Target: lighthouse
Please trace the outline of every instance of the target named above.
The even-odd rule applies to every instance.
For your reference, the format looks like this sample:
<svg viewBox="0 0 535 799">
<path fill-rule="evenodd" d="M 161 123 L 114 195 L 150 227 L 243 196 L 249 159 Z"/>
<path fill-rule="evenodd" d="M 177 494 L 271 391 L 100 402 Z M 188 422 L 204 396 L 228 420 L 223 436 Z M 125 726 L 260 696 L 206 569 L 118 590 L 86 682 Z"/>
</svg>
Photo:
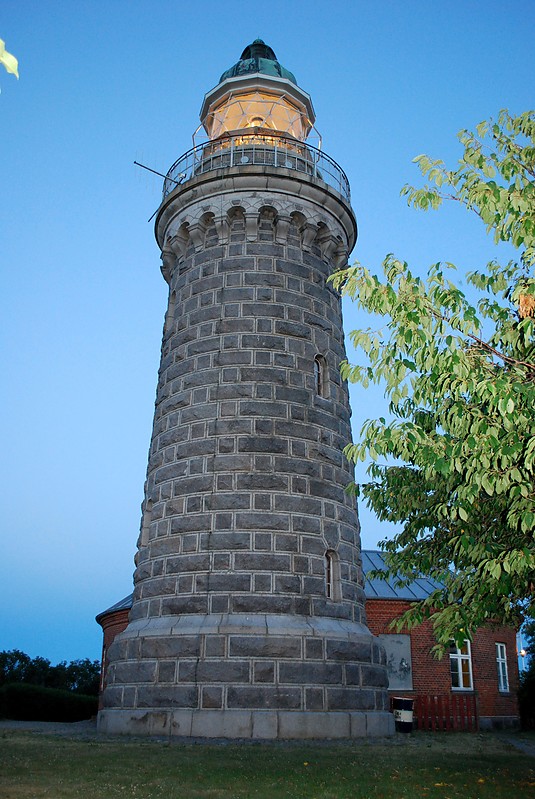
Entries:
<svg viewBox="0 0 535 799">
<path fill-rule="evenodd" d="M 163 198 L 155 219 L 155 233 L 169 290 L 131 606 L 128 624 L 109 647 L 98 729 L 111 733 L 262 739 L 346 738 L 389 734 L 392 728 L 383 650 L 366 626 L 358 516 L 354 497 L 346 491 L 353 472 L 342 451 L 351 437 L 348 389 L 338 369 L 345 356 L 340 297 L 328 280 L 333 271 L 345 265 L 358 235 L 347 176 L 332 158 L 306 141 L 316 121 L 311 99 L 263 40 L 254 41 L 203 100 L 200 115 L 203 139 L 174 163 L 164 181 Z"/>
</svg>

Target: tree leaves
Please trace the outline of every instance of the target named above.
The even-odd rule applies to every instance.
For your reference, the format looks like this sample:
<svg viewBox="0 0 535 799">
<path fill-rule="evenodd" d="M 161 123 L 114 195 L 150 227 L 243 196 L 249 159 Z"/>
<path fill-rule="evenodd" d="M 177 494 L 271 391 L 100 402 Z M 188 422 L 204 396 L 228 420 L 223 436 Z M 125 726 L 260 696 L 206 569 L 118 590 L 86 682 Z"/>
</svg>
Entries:
<svg viewBox="0 0 535 799">
<path fill-rule="evenodd" d="M 474 134 L 464 130 L 458 135 L 465 150 L 456 170 L 447 170 L 443 162 L 420 155 L 414 160 L 432 185 L 418 189 L 407 186 L 401 191 L 410 205 L 422 210 L 437 209 L 445 199 L 459 202 L 480 217 L 496 242 L 505 240 L 520 250 L 518 260 L 501 266 L 496 260 L 465 276 L 470 286 L 482 296 L 475 305 L 450 277 L 455 267 L 447 262 L 432 265 L 425 280 L 412 273 L 407 263 L 390 254 L 385 258 L 380 277 L 358 263 L 334 275 L 332 281 L 362 309 L 380 319 L 382 328 L 352 331 L 351 340 L 366 358 L 362 365 L 342 364 L 342 376 L 365 387 L 372 383 L 384 385 L 393 418 L 366 421 L 359 442 L 345 449 L 350 460 L 373 461 L 369 469 L 372 482 L 362 487 L 365 499 L 381 519 L 404 524 L 403 531 L 384 545 L 391 575 L 414 576 L 415 569 L 440 581 L 444 588 L 403 616 L 401 624 L 412 623 L 431 615 L 440 645 L 445 646 L 452 636 L 461 641 L 477 626 L 491 619 L 514 622 L 530 611 L 535 577 L 535 327 L 535 111 L 515 117 L 502 110 L 496 122 L 482 122 Z M 383 458 L 400 465 L 387 467 L 378 463 Z"/>
</svg>

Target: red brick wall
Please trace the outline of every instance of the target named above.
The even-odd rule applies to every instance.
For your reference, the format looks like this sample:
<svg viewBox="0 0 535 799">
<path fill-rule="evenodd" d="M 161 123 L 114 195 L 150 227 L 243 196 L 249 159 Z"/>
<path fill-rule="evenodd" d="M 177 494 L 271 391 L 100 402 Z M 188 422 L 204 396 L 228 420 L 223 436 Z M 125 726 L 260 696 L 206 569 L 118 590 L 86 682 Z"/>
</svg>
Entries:
<svg viewBox="0 0 535 799">
<path fill-rule="evenodd" d="M 99 623 L 103 629 L 103 642 L 101 666 L 101 678 L 100 693 L 102 693 L 106 676 L 107 668 L 108 664 L 107 659 L 107 653 L 116 636 L 127 627 L 129 610 L 125 609 L 113 612 L 99 619 Z"/>
<path fill-rule="evenodd" d="M 473 686 L 478 699 L 478 711 L 480 717 L 518 716 L 518 706 L 516 696 L 518 685 L 518 671 L 516 659 L 516 634 L 512 628 L 493 626 L 478 629 L 471 644 L 473 681 Z M 440 661 L 433 657 L 430 652 L 435 643 L 431 622 L 425 621 L 410 632 L 414 694 L 443 695 L 452 693 L 449 658 L 446 654 Z M 411 602 L 398 600 L 378 600 L 369 599 L 366 604 L 368 626 L 374 635 L 394 633 L 388 626 L 392 620 L 410 607 Z M 505 643 L 507 651 L 509 684 L 510 690 L 507 694 L 499 694 L 495 643 Z"/>
</svg>

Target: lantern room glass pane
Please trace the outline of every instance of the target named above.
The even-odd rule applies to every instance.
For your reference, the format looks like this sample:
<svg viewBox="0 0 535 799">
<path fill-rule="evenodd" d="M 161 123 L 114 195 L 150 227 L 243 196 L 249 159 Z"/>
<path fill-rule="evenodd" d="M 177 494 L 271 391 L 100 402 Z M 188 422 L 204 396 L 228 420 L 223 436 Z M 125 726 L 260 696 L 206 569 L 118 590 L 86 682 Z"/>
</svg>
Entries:
<svg viewBox="0 0 535 799">
<path fill-rule="evenodd" d="M 285 96 L 279 97 L 256 91 L 247 94 L 233 95 L 229 97 L 208 115 L 204 124 L 211 139 L 216 138 L 228 132 L 256 127 L 269 128 L 292 136 L 300 140 L 304 140 L 308 128 L 301 112 Z"/>
</svg>

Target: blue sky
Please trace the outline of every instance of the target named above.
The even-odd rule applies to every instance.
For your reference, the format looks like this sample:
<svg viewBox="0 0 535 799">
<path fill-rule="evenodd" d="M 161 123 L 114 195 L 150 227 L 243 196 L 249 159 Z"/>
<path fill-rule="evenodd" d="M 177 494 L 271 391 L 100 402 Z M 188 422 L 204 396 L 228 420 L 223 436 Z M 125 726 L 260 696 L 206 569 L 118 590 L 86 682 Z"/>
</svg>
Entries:
<svg viewBox="0 0 535 799">
<path fill-rule="evenodd" d="M 507 108 L 516 114 L 533 107 L 533 38 L 535 7 L 532 1 L 360 2 L 301 0 L 193 4 L 168 0 L 5 0 L 0 11 L 0 36 L 19 61 L 20 81 L 0 70 L 0 222 L 2 389 L 2 527 L 3 599 L 0 614 L 0 649 L 17 648 L 57 660 L 100 656 L 101 636 L 93 616 L 130 592 L 153 409 L 166 290 L 149 218 L 159 204 L 161 180 L 133 166 L 134 159 L 163 172 L 190 146 L 202 99 L 251 40 L 262 36 L 313 99 L 324 149 L 348 172 L 360 233 L 354 257 L 377 269 L 387 252 L 394 252 L 420 271 L 442 258 L 457 263 L 461 275 L 496 255 L 480 224 L 455 206 L 426 216 L 409 209 L 398 193 L 406 182 L 419 182 L 412 158 L 422 152 L 454 163 L 460 152 L 455 133 Z M 381 407 L 381 392 L 352 390 L 355 430 Z M 388 531 L 363 510 L 363 545 L 371 549 Z M 362 323 L 352 305 L 345 303 L 346 331 Z"/>
</svg>

